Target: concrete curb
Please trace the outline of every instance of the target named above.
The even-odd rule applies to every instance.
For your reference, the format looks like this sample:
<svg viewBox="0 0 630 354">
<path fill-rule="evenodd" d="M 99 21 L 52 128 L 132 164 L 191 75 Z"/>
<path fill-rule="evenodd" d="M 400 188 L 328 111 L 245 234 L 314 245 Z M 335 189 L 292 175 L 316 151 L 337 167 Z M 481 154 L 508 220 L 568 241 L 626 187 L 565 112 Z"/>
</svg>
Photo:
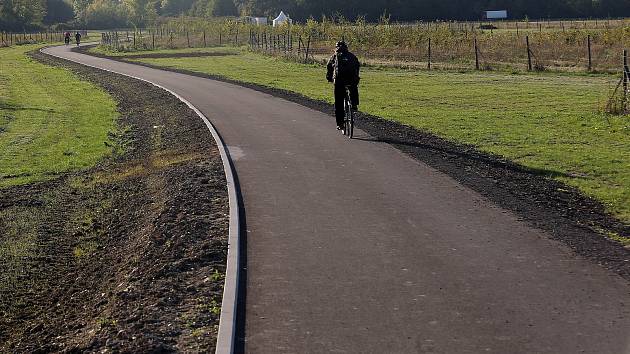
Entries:
<svg viewBox="0 0 630 354">
<path fill-rule="evenodd" d="M 215 354 L 231 354 L 235 351 L 237 304 L 239 279 L 240 245 L 240 222 L 239 191 L 237 187 L 232 160 L 226 145 L 218 132 L 206 116 L 190 102 L 171 90 L 158 84 L 142 78 L 86 64 L 46 52 L 43 47 L 40 52 L 54 57 L 97 69 L 125 76 L 151 84 L 170 93 L 188 106 L 203 120 L 211 133 L 218 146 L 223 164 L 227 183 L 229 202 L 229 210 L 230 214 L 227 264 L 218 335 Z M 82 45 L 90 45 L 95 43 L 86 43 Z"/>
</svg>

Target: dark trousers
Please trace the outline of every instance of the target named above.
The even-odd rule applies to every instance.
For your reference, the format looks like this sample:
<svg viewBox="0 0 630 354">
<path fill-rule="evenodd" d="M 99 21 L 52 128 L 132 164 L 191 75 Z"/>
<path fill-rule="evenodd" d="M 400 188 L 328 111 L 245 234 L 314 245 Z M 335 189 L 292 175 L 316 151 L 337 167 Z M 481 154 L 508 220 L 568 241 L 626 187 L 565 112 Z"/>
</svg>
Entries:
<svg viewBox="0 0 630 354">
<path fill-rule="evenodd" d="M 336 121 L 337 126 L 343 126 L 344 122 L 345 112 L 344 107 L 345 89 L 345 85 L 334 84 L 335 111 Z M 359 106 L 359 94 L 357 85 L 350 85 L 350 95 L 351 101 L 354 106 Z"/>
</svg>

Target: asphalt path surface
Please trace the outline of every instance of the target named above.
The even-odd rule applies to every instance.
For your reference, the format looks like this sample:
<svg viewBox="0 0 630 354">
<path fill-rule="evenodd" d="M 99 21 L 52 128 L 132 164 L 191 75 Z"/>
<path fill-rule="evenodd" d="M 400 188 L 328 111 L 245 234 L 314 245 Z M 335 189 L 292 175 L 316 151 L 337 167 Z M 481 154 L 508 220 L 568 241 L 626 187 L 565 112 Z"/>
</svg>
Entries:
<svg viewBox="0 0 630 354">
<path fill-rule="evenodd" d="M 257 91 L 221 82 L 73 53 L 63 46 L 46 50 L 83 63 L 147 79 L 168 88 L 190 101 L 211 120 L 228 146 L 238 175 L 246 218 L 247 271 L 244 350 L 251 353 L 300 353 L 304 352 L 367 353 L 630 353 L 630 288 L 629 283 L 588 260 L 575 256 L 569 249 L 445 175 L 383 143 L 373 141 L 362 131 L 355 132 L 363 140 L 349 140 L 335 130 L 333 117 Z"/>
</svg>

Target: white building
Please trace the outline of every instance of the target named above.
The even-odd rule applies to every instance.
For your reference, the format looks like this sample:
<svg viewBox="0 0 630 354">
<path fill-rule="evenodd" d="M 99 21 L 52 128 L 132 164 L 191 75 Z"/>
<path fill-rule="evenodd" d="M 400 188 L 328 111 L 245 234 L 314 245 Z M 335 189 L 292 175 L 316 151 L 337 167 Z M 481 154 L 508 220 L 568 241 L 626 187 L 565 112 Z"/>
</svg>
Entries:
<svg viewBox="0 0 630 354">
<path fill-rule="evenodd" d="M 484 17 L 489 20 L 496 20 L 507 19 L 508 15 L 508 14 L 507 10 L 501 10 L 497 11 L 485 11 L 485 15 Z"/>
<path fill-rule="evenodd" d="M 267 25 L 268 23 L 268 19 L 265 17 L 246 16 L 242 18 L 242 21 L 245 21 L 243 22 L 259 25 Z"/>
<path fill-rule="evenodd" d="M 280 26 L 286 24 L 292 24 L 292 21 L 288 15 L 287 15 L 282 11 L 281 11 L 277 18 L 273 20 L 273 26 L 275 27 Z"/>
<path fill-rule="evenodd" d="M 253 19 L 257 25 L 267 25 L 268 23 L 268 19 L 265 17 L 254 17 Z"/>
</svg>

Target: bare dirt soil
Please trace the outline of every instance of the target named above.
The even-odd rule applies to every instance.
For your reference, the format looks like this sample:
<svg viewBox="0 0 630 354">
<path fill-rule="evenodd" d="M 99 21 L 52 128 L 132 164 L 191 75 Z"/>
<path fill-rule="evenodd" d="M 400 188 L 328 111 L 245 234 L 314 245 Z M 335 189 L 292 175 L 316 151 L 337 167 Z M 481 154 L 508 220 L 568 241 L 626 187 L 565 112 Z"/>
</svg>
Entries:
<svg viewBox="0 0 630 354">
<path fill-rule="evenodd" d="M 545 230 L 553 238 L 569 246 L 576 254 L 590 259 L 608 269 L 630 280 L 630 250 L 618 242 L 607 238 L 606 234 L 611 232 L 623 237 L 630 237 L 630 225 L 617 219 L 605 211 L 605 207 L 599 202 L 582 194 L 579 190 L 554 180 L 546 171 L 536 171 L 510 162 L 501 157 L 478 151 L 472 146 L 458 144 L 402 124 L 359 112 L 356 126 L 370 134 L 369 140 L 390 144 L 398 149 L 448 175 L 464 185 L 478 192 L 501 207 L 511 211 L 535 227 Z M 287 91 L 228 79 L 222 77 L 186 70 L 167 68 L 132 61 L 134 64 L 232 83 L 270 94 L 334 116 L 334 109 L 330 104 Z M 100 56 L 125 62 L 124 58 Z"/>
<path fill-rule="evenodd" d="M 146 83 L 49 57 L 34 51 L 31 56 L 44 63 L 65 67 L 110 92 L 119 103 L 119 131 L 112 134 L 115 154 L 90 170 L 66 174 L 50 181 L 0 190 L 0 353 L 67 351 L 74 352 L 110 350 L 128 352 L 210 352 L 215 348 L 226 260 L 229 214 L 227 191 L 222 162 L 213 138 L 202 120 L 184 104 L 166 92 Z"/>
</svg>

